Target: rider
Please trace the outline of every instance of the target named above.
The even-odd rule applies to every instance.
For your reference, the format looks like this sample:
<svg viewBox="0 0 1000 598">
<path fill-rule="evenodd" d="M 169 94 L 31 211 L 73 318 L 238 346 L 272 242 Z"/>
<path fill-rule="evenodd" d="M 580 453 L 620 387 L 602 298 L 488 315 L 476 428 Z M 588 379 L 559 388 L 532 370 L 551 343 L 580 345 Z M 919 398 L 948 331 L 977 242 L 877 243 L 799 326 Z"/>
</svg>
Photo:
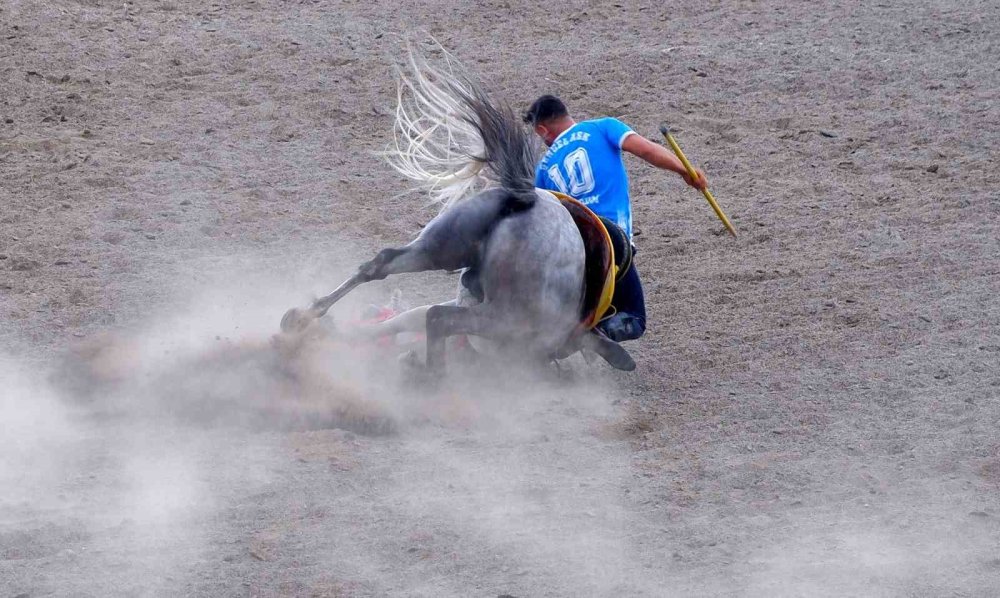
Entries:
<svg viewBox="0 0 1000 598">
<path fill-rule="evenodd" d="M 524 122 L 530 125 L 549 148 L 537 166 L 535 186 L 539 188 L 561 192 L 576 198 L 598 215 L 614 222 L 632 239 L 632 220 L 627 177 L 622 154 L 624 150 L 657 167 L 678 173 L 692 187 L 703 189 L 708 185 L 704 173 L 699 170 L 697 180 L 691 178 L 678 158 L 665 148 L 642 137 L 621 121 L 609 117 L 577 122 L 570 115 L 564 103 L 553 95 L 543 95 L 534 101 L 524 116 Z M 612 303 L 617 312 L 596 326 L 611 339 L 619 342 L 639 338 L 645 332 L 646 314 L 642 286 L 633 261 L 628 270 L 617 280 Z"/>
</svg>

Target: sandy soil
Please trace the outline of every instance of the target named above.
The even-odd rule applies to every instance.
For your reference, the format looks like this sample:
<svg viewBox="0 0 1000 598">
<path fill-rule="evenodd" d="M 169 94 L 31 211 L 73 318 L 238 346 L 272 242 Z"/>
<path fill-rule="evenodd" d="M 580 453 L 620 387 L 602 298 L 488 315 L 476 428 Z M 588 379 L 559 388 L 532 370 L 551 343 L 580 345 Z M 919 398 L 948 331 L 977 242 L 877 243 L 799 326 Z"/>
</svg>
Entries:
<svg viewBox="0 0 1000 598">
<path fill-rule="evenodd" d="M 247 2 L 8 0 L 0 5 L 0 543 L 0 595 L 411 596 L 991 596 L 1000 593 L 1000 261 L 1000 102 L 1000 5 L 994 1 L 808 2 L 568 3 L 557 8 L 518 2 Z M 573 363 L 571 380 L 481 367 L 434 393 L 411 388 L 380 355 L 320 340 L 289 356 L 268 343 L 283 310 L 328 290 L 369 251 L 410 238 L 433 213 L 373 153 L 388 141 L 394 97 L 391 65 L 403 34 L 428 31 L 517 106 L 544 92 L 560 93 L 580 116 L 616 115 L 650 138 L 666 119 L 691 158 L 708 172 L 714 191 L 741 234 L 727 239 L 705 202 L 673 176 L 630 162 L 651 331 L 630 348 L 641 366 L 630 376 Z M 335 316 L 343 319 L 400 285 L 411 304 L 446 297 L 456 280 L 434 274 L 373 286 Z"/>
</svg>

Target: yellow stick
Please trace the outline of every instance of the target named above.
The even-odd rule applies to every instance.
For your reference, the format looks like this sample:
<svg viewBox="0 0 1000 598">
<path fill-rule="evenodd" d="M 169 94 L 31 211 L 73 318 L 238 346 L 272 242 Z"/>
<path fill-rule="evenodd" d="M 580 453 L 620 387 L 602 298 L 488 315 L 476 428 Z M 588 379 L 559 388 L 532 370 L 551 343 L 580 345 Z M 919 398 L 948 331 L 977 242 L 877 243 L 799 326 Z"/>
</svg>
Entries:
<svg viewBox="0 0 1000 598">
<path fill-rule="evenodd" d="M 697 180 L 698 176 L 694 168 L 688 160 L 677 143 L 669 132 L 669 128 L 664 124 L 661 124 L 660 130 L 666 140 L 693 180 Z M 735 229 L 721 209 L 707 187 L 701 190 L 703 194 L 719 218 L 734 238 L 737 236 Z"/>
</svg>

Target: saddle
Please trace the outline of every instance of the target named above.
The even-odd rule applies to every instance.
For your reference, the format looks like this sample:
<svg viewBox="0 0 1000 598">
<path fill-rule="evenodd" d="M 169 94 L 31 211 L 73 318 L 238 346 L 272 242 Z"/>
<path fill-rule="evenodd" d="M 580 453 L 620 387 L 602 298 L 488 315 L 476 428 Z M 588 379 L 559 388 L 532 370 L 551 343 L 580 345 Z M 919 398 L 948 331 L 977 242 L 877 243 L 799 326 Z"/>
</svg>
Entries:
<svg viewBox="0 0 1000 598">
<path fill-rule="evenodd" d="M 560 192 L 550 191 L 570 213 L 579 229 L 585 245 L 586 259 L 584 282 L 584 298 L 581 313 L 581 327 L 585 330 L 593 329 L 601 320 L 611 307 L 614 293 L 615 283 L 630 267 L 632 258 L 631 243 L 623 230 L 610 220 L 598 216 L 578 200 Z"/>
</svg>

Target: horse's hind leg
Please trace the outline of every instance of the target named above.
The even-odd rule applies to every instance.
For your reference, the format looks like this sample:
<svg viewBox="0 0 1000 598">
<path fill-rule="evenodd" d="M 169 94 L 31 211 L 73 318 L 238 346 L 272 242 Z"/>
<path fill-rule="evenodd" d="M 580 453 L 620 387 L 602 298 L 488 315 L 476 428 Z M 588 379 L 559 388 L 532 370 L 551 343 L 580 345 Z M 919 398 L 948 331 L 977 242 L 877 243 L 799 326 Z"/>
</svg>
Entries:
<svg viewBox="0 0 1000 598">
<path fill-rule="evenodd" d="M 390 275 L 405 273 L 417 272 L 434 269 L 433 261 L 420 244 L 412 243 L 401 248 L 387 248 L 382 250 L 372 259 L 358 267 L 358 275 L 365 282 L 383 279 Z"/>
<path fill-rule="evenodd" d="M 440 305 L 432 306 L 427 312 L 426 320 L 427 332 L 427 367 L 432 371 L 440 372 L 444 369 L 446 342 L 447 337 L 463 334 L 490 338 L 501 332 L 500 326 L 483 304 L 471 307 L 461 307 L 449 305 Z"/>
<path fill-rule="evenodd" d="M 289 310 L 282 319 L 281 328 L 286 331 L 304 328 L 310 320 L 323 316 L 339 300 L 356 287 L 370 281 L 383 279 L 392 274 L 426 271 L 435 268 L 433 259 L 418 240 L 402 248 L 387 248 L 382 250 L 372 259 L 360 266 L 357 272 L 328 295 L 316 300 L 306 312 L 296 309 Z"/>
</svg>

